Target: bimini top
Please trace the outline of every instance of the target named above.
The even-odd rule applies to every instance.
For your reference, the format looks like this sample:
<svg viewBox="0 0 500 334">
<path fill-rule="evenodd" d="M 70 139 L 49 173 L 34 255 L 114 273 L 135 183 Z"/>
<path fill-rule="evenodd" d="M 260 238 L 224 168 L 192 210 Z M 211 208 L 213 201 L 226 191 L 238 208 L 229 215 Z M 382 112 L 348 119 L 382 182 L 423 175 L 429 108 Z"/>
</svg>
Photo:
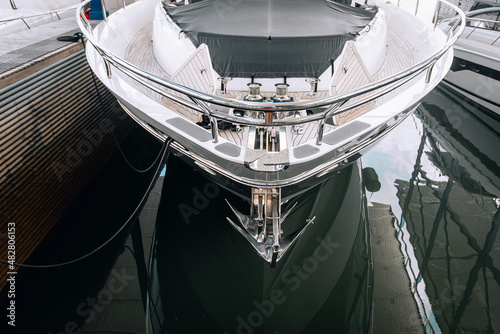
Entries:
<svg viewBox="0 0 500 334">
<path fill-rule="evenodd" d="M 377 10 L 369 10 L 347 6 L 330 0 L 206 0 L 179 7 L 165 5 L 166 12 L 180 27 L 197 47 L 204 42 L 209 48 L 214 69 L 220 76 L 241 77 L 249 77 L 253 75 L 264 78 L 283 77 L 317 77 L 323 73 L 341 52 L 346 41 L 354 38 L 375 16 Z"/>
</svg>

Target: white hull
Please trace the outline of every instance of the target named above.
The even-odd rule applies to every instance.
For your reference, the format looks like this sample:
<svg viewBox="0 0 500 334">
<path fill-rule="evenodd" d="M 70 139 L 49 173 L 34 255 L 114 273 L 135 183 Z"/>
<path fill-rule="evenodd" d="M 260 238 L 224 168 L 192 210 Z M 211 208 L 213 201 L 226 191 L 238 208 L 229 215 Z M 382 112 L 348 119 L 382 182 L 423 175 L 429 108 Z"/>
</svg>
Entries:
<svg viewBox="0 0 500 334">
<path fill-rule="evenodd" d="M 450 70 L 443 81 L 454 89 L 476 102 L 497 113 L 500 113 L 500 96 L 498 93 L 500 90 L 500 81 L 469 69 L 456 71 Z M 478 68 L 483 67 L 497 70 L 500 63 L 500 57 L 497 59 L 493 59 L 484 54 L 479 54 L 470 50 L 466 50 L 461 48 L 455 48 L 455 57 L 465 60 L 476 65 Z M 495 47 L 500 50 L 500 48 Z"/>
<path fill-rule="evenodd" d="M 462 35 L 457 41 L 454 46 L 455 58 L 451 69 L 443 81 L 454 89 L 472 100 L 499 114 L 500 106 L 500 72 L 499 68 L 500 60 L 500 32 L 498 29 L 500 22 L 496 21 L 500 10 L 494 7 L 474 11 L 467 13 L 467 25 Z"/>
</svg>

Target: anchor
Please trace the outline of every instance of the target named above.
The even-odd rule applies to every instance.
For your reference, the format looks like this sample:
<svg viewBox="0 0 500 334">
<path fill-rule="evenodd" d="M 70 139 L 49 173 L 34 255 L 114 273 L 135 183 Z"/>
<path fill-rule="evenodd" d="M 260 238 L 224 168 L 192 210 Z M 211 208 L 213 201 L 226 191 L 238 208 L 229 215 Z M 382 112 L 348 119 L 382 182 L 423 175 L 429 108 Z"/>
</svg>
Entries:
<svg viewBox="0 0 500 334">
<path fill-rule="evenodd" d="M 281 228 L 282 224 L 297 204 L 297 202 L 282 215 L 281 212 L 281 193 L 279 188 L 275 189 L 268 189 L 252 188 L 251 205 L 250 215 L 246 215 L 240 212 L 236 209 L 226 200 L 227 203 L 235 215 L 239 223 L 237 224 L 227 217 L 229 222 L 251 245 L 256 252 L 274 268 L 276 264 L 286 252 L 298 239 L 303 233 L 308 226 L 314 222 L 315 217 L 306 220 L 305 224 L 289 235 L 283 236 L 283 232 Z"/>
</svg>

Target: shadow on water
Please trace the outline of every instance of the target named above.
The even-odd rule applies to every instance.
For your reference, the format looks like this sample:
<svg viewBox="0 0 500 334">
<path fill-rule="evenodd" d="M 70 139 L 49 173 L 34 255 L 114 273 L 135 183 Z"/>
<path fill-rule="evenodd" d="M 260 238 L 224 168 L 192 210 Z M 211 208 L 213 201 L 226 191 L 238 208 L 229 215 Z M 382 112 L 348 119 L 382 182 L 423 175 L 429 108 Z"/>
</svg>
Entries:
<svg viewBox="0 0 500 334">
<path fill-rule="evenodd" d="M 113 286 L 117 291 L 130 280 L 130 274 L 113 269 L 117 256 L 124 250 L 123 245 L 130 231 L 130 224 L 119 235 L 103 248 L 89 257 L 75 263 L 58 267 L 40 268 L 20 268 L 17 276 L 15 300 L 16 306 L 16 327 L 8 326 L 4 318 L 1 323 L 1 333 L 79 333 L 81 327 L 93 317 L 116 295 L 99 295 L 108 277 L 114 277 L 116 282 Z M 140 201 L 154 173 L 154 167 L 146 173 L 137 173 L 126 164 L 121 154 L 117 151 L 103 170 L 101 170 L 39 247 L 36 254 L 30 259 L 30 264 L 38 265 L 62 263 L 79 257 L 90 252 L 105 243 L 127 220 Z M 153 163 L 161 147 L 144 130 L 136 128 L 120 144 L 130 163 L 139 169 L 144 169 Z M 2 310 L 6 310 L 8 301 L 4 290 L 0 296 Z"/>
<path fill-rule="evenodd" d="M 163 192 L 159 209 L 150 266 L 151 318 L 153 333 L 324 333 L 328 332 L 351 333 L 369 332 L 371 320 L 371 260 L 365 196 L 361 181 L 360 163 L 355 163 L 319 185 L 288 202 L 285 206 L 297 205 L 283 225 L 292 230 L 314 215 L 315 221 L 273 269 L 256 254 L 242 237 L 227 222 L 226 217 L 233 217 L 225 198 L 243 212 L 248 209 L 248 203 L 186 167 L 180 160 L 170 159 Z"/>
</svg>

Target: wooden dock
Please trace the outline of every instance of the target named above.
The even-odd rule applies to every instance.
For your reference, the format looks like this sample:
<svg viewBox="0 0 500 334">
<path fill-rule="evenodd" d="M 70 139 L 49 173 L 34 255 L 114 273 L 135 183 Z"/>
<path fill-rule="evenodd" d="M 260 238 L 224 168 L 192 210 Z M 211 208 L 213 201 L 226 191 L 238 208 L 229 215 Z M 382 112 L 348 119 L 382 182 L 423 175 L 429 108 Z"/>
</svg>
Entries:
<svg viewBox="0 0 500 334">
<path fill-rule="evenodd" d="M 71 36 L 78 31 L 74 17 L 72 21 L 62 20 L 17 34 L 0 37 L 0 218 L 0 238 L 6 237 L 7 224 L 13 222 L 16 226 L 16 263 L 27 263 L 37 247 L 98 170 L 103 166 L 116 147 L 111 132 L 119 139 L 130 130 L 135 123 L 126 117 L 114 98 L 97 79 L 97 89 L 80 42 L 62 42 L 57 40 L 57 36 Z M 0 270 L 0 291 L 5 286 L 7 270 Z M 0 258 L 7 259 L 7 247 L 1 247 Z M 8 268 L 3 263 L 0 268 Z"/>
</svg>

